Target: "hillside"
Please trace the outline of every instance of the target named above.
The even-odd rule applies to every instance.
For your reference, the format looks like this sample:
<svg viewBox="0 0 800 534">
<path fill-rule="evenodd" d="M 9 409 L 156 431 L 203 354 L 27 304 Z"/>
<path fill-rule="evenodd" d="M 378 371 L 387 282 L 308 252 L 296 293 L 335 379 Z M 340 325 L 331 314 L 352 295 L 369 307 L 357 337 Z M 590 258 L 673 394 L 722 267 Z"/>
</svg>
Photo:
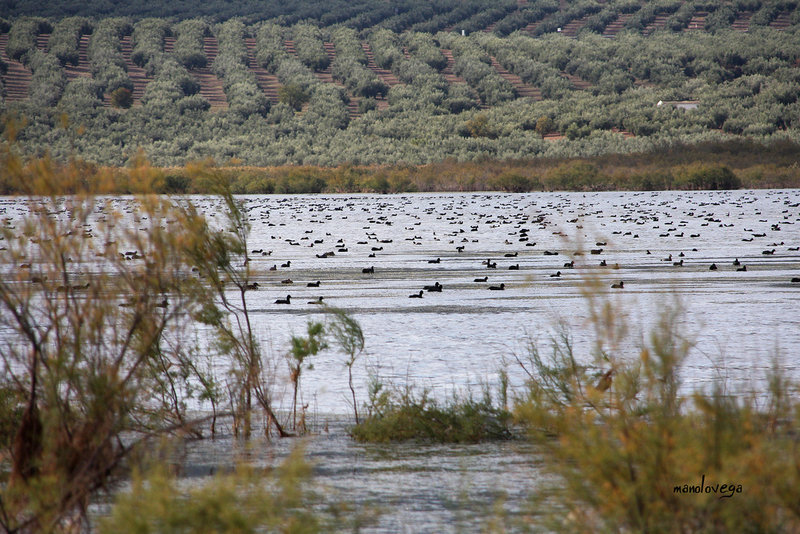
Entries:
<svg viewBox="0 0 800 534">
<path fill-rule="evenodd" d="M 286 6 L 230 3 L 244 18 L 218 22 L 227 11 L 219 10 L 215 19 L 181 19 L 182 13 L 131 4 L 116 17 L 93 18 L 90 5 L 69 12 L 80 15 L 62 18 L 35 2 L 16 2 L 13 15 L 40 11 L 54 18 L 21 16 L 0 24 L 2 112 L 28 119 L 19 136 L 19 147 L 31 154 L 51 153 L 59 159 L 75 153 L 98 163 L 121 165 L 141 147 L 156 164 L 171 165 L 206 157 L 252 165 L 422 163 L 446 160 L 517 159 L 545 156 L 562 157 L 648 151 L 671 145 L 742 136 L 766 142 L 773 138 L 798 139 L 800 68 L 800 13 L 795 2 L 636 2 L 632 1 L 520 2 L 401 2 L 386 10 L 386 4 L 302 2 Z"/>
</svg>

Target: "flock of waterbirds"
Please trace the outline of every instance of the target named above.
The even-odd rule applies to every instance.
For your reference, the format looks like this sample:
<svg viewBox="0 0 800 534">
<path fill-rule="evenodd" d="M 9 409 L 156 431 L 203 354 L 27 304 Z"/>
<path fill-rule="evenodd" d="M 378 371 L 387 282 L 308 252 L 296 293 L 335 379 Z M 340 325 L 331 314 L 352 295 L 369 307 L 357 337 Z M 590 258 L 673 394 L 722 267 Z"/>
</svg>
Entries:
<svg viewBox="0 0 800 534">
<path fill-rule="evenodd" d="M 800 268 L 800 233 L 795 225 L 800 219 L 800 195 L 793 191 L 746 192 L 738 191 L 710 193 L 634 193 L 459 194 L 295 196 L 247 196 L 240 199 L 252 225 L 248 257 L 251 279 L 246 290 L 274 293 L 276 306 L 317 305 L 337 300 L 345 287 L 384 279 L 379 294 L 393 298 L 428 299 L 453 289 L 498 291 L 580 280 L 587 270 L 603 274 L 608 290 L 629 290 L 642 281 L 664 276 L 665 271 L 721 274 L 759 271 L 779 264 L 782 273 Z M 0 216 L 8 229 L 30 208 L 17 199 L 0 199 Z M 191 199 L 212 220 L 219 219 L 220 201 L 207 196 Z M 136 220 L 136 201 L 126 197 L 113 200 L 114 207 Z M 127 261 L 146 261 L 148 251 L 130 250 L 121 253 Z M 800 275 L 772 281 L 800 285 Z M 92 283 L 88 275 L 84 275 L 81 284 Z M 86 228 L 86 237 L 92 238 L 92 228 Z M 98 209 L 98 220 L 105 215 Z"/>
</svg>

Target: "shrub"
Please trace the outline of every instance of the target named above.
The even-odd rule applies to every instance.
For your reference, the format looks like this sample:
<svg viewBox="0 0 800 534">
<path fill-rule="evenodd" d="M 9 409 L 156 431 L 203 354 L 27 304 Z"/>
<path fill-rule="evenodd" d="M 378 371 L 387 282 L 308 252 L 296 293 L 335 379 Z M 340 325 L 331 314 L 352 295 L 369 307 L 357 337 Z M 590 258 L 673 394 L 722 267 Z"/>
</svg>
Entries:
<svg viewBox="0 0 800 534">
<path fill-rule="evenodd" d="M 210 33 L 208 25 L 204 21 L 194 19 L 190 20 L 184 20 L 174 26 L 174 32 L 176 36 L 172 53 L 179 63 L 188 69 L 202 68 L 207 65 L 207 58 L 204 47 L 204 37 Z"/>
<path fill-rule="evenodd" d="M 254 74 L 248 67 L 248 54 L 244 41 L 246 30 L 244 24 L 240 21 L 232 19 L 216 27 L 217 36 L 219 44 L 219 52 L 213 63 L 212 69 L 216 75 L 222 78 L 223 85 L 230 111 L 243 118 L 247 118 L 251 115 L 265 115 L 269 110 L 269 102 L 257 82 Z"/>
<path fill-rule="evenodd" d="M 405 34 L 405 42 L 410 54 L 437 70 L 443 70 L 447 65 L 447 60 L 435 42 L 430 34 L 413 32 Z"/>
<path fill-rule="evenodd" d="M 115 107 L 126 109 L 131 107 L 133 103 L 133 94 L 131 90 L 127 88 L 123 87 L 119 87 L 110 93 L 111 104 Z"/>
<path fill-rule="evenodd" d="M 383 69 L 392 69 L 394 64 L 405 58 L 398 44 L 398 37 L 392 31 L 385 29 L 377 31 L 370 35 L 369 40 L 376 64 Z"/>
<path fill-rule="evenodd" d="M 49 52 L 57 57 L 62 65 L 69 64 L 77 65 L 79 60 L 78 46 L 82 35 L 91 33 L 92 26 L 88 19 L 80 17 L 69 17 L 59 21 L 54 27 L 48 43 Z"/>
<path fill-rule="evenodd" d="M 100 521 L 100 533 L 139 532 L 179 532 L 188 533 L 215 532 L 229 534 L 244 532 L 290 532 L 308 534 L 327 531 L 337 526 L 330 516 L 323 522 L 324 515 L 314 510 L 318 500 L 310 491 L 311 467 L 302 456 L 302 449 L 297 449 L 276 468 L 264 471 L 240 465 L 234 473 L 218 475 L 211 481 L 187 489 L 161 465 L 150 468 L 147 473 L 136 472 L 133 477 L 130 491 L 120 492 L 109 516 Z"/>
<path fill-rule="evenodd" d="M 153 61 L 159 62 L 163 55 L 164 45 L 164 38 L 170 35 L 170 27 L 168 21 L 161 19 L 151 19 L 140 20 L 134 27 L 132 38 L 133 49 L 131 55 L 131 61 L 135 64 L 141 67 L 145 67 L 148 71 L 152 72 L 156 66 L 151 64 Z"/>
<path fill-rule="evenodd" d="M 530 191 L 534 185 L 531 180 L 517 173 L 507 172 L 493 178 L 489 182 L 489 187 L 495 190 L 500 190 L 508 192 L 521 193 Z"/>
<path fill-rule="evenodd" d="M 509 426 L 511 415 L 505 408 L 496 406 L 488 389 L 484 391 L 483 399 L 477 400 L 470 395 L 463 397 L 455 395 L 447 403 L 441 404 L 432 399 L 427 391 L 417 394 L 410 388 L 398 391 L 383 391 L 383 386 L 374 382 L 370 387 L 370 402 L 368 416 L 351 429 L 352 438 L 362 442 L 377 442 L 416 441 L 450 443 L 472 443 L 490 440 L 505 440 L 513 437 Z"/>
<path fill-rule="evenodd" d="M 6 46 L 6 53 L 11 59 L 21 61 L 23 60 L 23 56 L 36 48 L 36 39 L 39 34 L 49 32 L 53 29 L 45 19 L 37 17 L 21 17 L 14 22 L 10 29 Z"/>
<path fill-rule="evenodd" d="M 356 31 L 350 28 L 346 28 L 342 27 L 335 30 L 332 34 L 334 44 L 337 58 L 344 57 L 353 59 L 364 65 L 368 63 L 366 53 L 361 44 Z"/>
<path fill-rule="evenodd" d="M 310 95 L 302 89 L 302 87 L 297 84 L 288 84 L 283 86 L 278 90 L 279 101 L 297 111 L 301 110 L 303 105 L 310 99 Z"/>
<path fill-rule="evenodd" d="M 321 33 L 319 29 L 310 25 L 303 24 L 293 27 L 293 33 L 295 44 L 295 50 L 300 60 L 308 67 L 316 71 L 326 70 L 330 63 L 330 59 L 324 47 Z"/>
<path fill-rule="evenodd" d="M 14 175 L 25 187 L 31 202 L 44 209 L 31 210 L 20 224 L 26 231 L 18 233 L 2 228 L 4 262 L 20 274 L 0 277 L 0 322 L 6 343 L 3 356 L 8 368 L 0 383 L 0 392 L 11 392 L 22 416 L 3 414 L 0 419 L 14 426 L 1 441 L 11 444 L 1 450 L 7 475 L 0 491 L 4 509 L 0 523 L 5 531 L 57 531 L 68 521 L 80 530 L 92 495 L 111 486 L 123 472 L 123 464 L 149 437 L 179 432 L 200 435 L 199 421 L 186 413 L 184 399 L 174 397 L 194 380 L 209 383 L 199 368 L 191 341 L 183 336 L 193 315 L 203 309 L 205 290 L 185 277 L 185 246 L 199 228 L 165 222 L 181 215 L 167 199 L 141 197 L 136 206 L 148 231 L 137 233 L 115 223 L 119 219 L 109 203 L 95 195 L 110 177 L 77 160 L 64 167 L 45 160 L 21 161 L 7 148 L 0 155 L 4 175 Z M 150 190 L 157 173 L 141 165 L 132 170 L 133 186 Z M 30 270 L 19 268 L 31 242 L 37 244 L 37 261 Z M 126 260 L 116 246 L 124 242 L 138 251 L 136 260 Z M 72 262 L 92 262 L 96 267 L 89 276 L 73 268 Z M 101 256 L 87 241 L 100 237 Z M 94 220 L 98 209 L 106 211 L 109 219 Z"/>
<path fill-rule="evenodd" d="M 691 341 L 681 333 L 679 308 L 668 308 L 651 334 L 637 344 L 626 336 L 626 319 L 611 304 L 589 296 L 590 317 L 597 336 L 592 360 L 583 362 L 576 357 L 567 331 L 556 332 L 551 350 L 544 354 L 532 343 L 526 361 L 519 361 L 530 374 L 526 394 L 515 406 L 516 419 L 524 424 L 544 457 L 544 469 L 556 479 L 539 503 L 553 509 L 552 498 L 558 503 L 556 512 L 546 514 L 548 530 L 571 532 L 625 531 L 652 532 L 726 532 L 746 526 L 760 532 L 785 532 L 800 529 L 800 511 L 797 507 L 800 453 L 795 441 L 800 415 L 793 387 L 774 370 L 767 377 L 767 391 L 757 399 L 755 395 L 735 398 L 718 382 L 710 390 L 681 393 L 681 369 L 690 351 Z M 634 355 L 620 348 L 634 346 Z"/>
<path fill-rule="evenodd" d="M 133 83 L 126 70 L 126 65 L 121 52 L 120 39 L 133 30 L 128 20 L 111 18 L 100 21 L 96 26 L 88 47 L 88 57 L 92 74 L 107 94 L 121 87 L 133 90 Z"/>
<path fill-rule="evenodd" d="M 545 184 L 551 189 L 581 191 L 602 189 L 605 178 L 600 172 L 597 167 L 589 163 L 581 161 L 576 161 L 562 164 L 551 170 L 547 175 Z"/>
<path fill-rule="evenodd" d="M 333 77 L 343 83 L 351 93 L 357 96 L 370 97 L 385 96 L 389 89 L 387 85 L 379 79 L 375 73 L 353 58 L 341 57 L 337 57 L 332 64 L 331 72 Z"/>
<path fill-rule="evenodd" d="M 256 33 L 256 51 L 255 56 L 256 62 L 270 72 L 275 73 L 281 62 L 289 56 L 284 47 L 284 29 L 277 25 L 269 23 L 265 23 L 261 25 Z"/>
<path fill-rule="evenodd" d="M 687 168 L 686 170 L 678 174 L 678 181 L 686 184 L 688 188 L 700 190 L 720 190 L 737 189 L 741 187 L 741 181 L 733 172 L 729 167 L 722 165 L 703 165 L 702 164 Z"/>
<path fill-rule="evenodd" d="M 55 105 L 59 100 L 66 84 L 66 76 L 62 67 L 58 60 L 52 55 L 44 53 L 36 48 L 27 54 L 28 64 L 32 72 L 31 83 L 29 87 L 29 97 L 38 104 L 50 107 Z"/>
<path fill-rule="evenodd" d="M 471 137 L 480 137 L 497 138 L 497 131 L 489 124 L 489 117 L 484 113 L 479 113 L 465 123 L 463 127 L 463 135 Z"/>
</svg>

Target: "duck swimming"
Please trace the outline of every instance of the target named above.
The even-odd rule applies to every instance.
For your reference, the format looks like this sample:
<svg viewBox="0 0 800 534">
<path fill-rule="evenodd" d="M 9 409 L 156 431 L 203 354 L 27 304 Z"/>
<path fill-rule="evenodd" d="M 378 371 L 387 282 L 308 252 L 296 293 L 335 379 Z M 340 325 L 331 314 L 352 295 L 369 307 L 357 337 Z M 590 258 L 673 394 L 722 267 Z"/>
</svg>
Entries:
<svg viewBox="0 0 800 534">
<path fill-rule="evenodd" d="M 275 304 L 290 304 L 290 299 L 291 299 L 290 295 L 287 295 L 285 299 L 277 299 L 275 302 Z"/>
<path fill-rule="evenodd" d="M 429 292 L 441 292 L 443 287 L 438 281 L 433 285 L 427 285 L 423 287 L 423 289 Z"/>
</svg>

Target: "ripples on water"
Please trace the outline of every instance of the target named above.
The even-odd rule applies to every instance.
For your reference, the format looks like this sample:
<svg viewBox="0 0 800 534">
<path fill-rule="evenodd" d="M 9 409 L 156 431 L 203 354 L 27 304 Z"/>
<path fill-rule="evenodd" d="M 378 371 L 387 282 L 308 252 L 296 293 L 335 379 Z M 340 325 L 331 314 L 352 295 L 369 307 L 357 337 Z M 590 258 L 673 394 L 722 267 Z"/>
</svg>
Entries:
<svg viewBox="0 0 800 534">
<path fill-rule="evenodd" d="M 251 269 L 260 290 L 247 293 L 255 322 L 265 347 L 279 359 L 292 333 L 301 334 L 308 319 L 321 319 L 319 306 L 307 303 L 322 296 L 327 304 L 348 310 L 363 326 L 367 350 L 353 370 L 362 402 L 369 371 L 390 382 L 430 388 L 438 396 L 495 382 L 500 362 L 524 351 L 526 336 L 545 344 L 557 319 L 569 324 L 578 357 L 588 360 L 593 338 L 581 283 L 590 274 L 628 316 L 633 332 L 646 332 L 676 296 L 684 308 L 682 326 L 696 344 L 682 371 L 686 389 L 707 387 L 715 377 L 724 376 L 732 389 L 755 388 L 776 354 L 788 375 L 798 378 L 797 362 L 800 358 L 800 284 L 790 282 L 800 274 L 800 191 L 477 194 L 251 196 L 241 197 L 253 225 L 248 247 L 270 255 L 254 254 Z M 394 510 L 378 530 L 405 531 L 391 526 L 392 517 L 407 531 L 439 531 L 461 511 L 475 506 L 453 504 L 464 479 L 478 492 L 505 488 L 519 504 L 536 472 L 523 466 L 532 457 L 518 454 L 506 444 L 472 447 L 394 446 L 386 459 L 379 447 L 352 444 L 341 430 L 313 441 L 308 452 L 319 459 L 320 479 L 358 500 L 386 503 Z M 350 413 L 346 371 L 341 354 L 327 353 L 314 359 L 314 369 L 303 374 L 303 396 L 318 419 Z M 0 214 L 13 220 L 26 210 L 21 200 L 5 199 Z M 208 215 L 217 214 L 221 206 L 212 199 L 197 197 L 192 200 Z M 438 281 L 444 290 L 415 300 L 408 296 Z M 519 386 L 525 376 L 513 363 L 508 368 L 513 386 Z M 636 336 L 622 350 L 635 357 Z M 293 298 L 290 306 L 273 304 L 288 294 Z M 737 257 L 748 270 L 740 273 L 732 264 Z M 623 290 L 611 290 L 611 283 L 625 281 Z M 503 283 L 505 291 L 488 291 L 489 286 Z M 131 199 L 116 199 L 121 208 Z M 306 285 L 320 280 L 318 289 Z M 488 282 L 472 281 L 488 275 Z M 574 269 L 563 266 L 574 259 Z M 361 273 L 372 266 L 375 274 Z"/>
</svg>

